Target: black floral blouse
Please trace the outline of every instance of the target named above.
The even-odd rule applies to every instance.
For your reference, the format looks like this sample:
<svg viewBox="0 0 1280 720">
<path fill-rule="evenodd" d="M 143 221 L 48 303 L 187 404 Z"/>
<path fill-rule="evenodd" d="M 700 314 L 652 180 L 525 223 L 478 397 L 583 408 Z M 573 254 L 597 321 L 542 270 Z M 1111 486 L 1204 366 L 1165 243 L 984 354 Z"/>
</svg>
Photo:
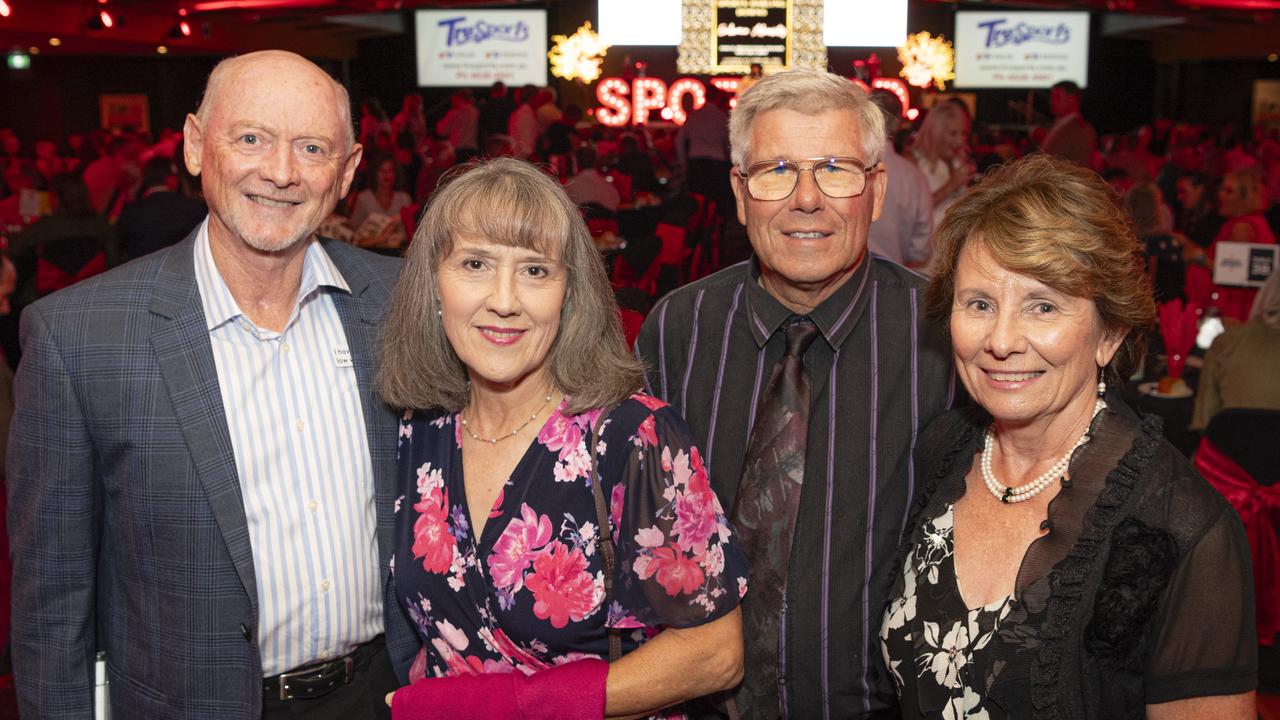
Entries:
<svg viewBox="0 0 1280 720">
<path fill-rule="evenodd" d="M 1007 672 L 1019 672 L 1007 662 L 1008 655 L 1037 648 L 1047 586 L 1045 579 L 1030 586 L 1019 597 L 1008 596 L 977 608 L 968 608 L 961 597 L 954 566 L 953 505 L 948 504 L 943 514 L 925 523 L 921 542 L 915 546 L 902 566 L 903 592 L 891 601 L 879 634 L 885 662 L 903 699 L 902 718 L 933 717 L 980 720 L 1023 717 L 1030 713 L 1030 689 L 1024 682 L 1013 684 L 1025 690 L 995 702 L 989 693 L 997 677 Z M 1003 644 L 1005 652 L 997 654 L 987 650 Z M 911 698 L 916 698 L 915 707 L 909 707 Z"/>
<path fill-rule="evenodd" d="M 1161 436 L 1158 419 L 1139 420 L 1113 392 L 1090 430 L 1090 440 L 1071 457 L 1070 478 L 1050 504 L 1044 534 L 1027 548 L 1011 596 L 979 608 L 966 608 L 954 576 L 953 506 L 965 493 L 965 480 L 991 418 L 976 407 L 941 416 L 920 436 L 918 456 L 925 483 L 907 524 L 882 626 L 884 669 L 896 681 L 902 718 L 1139 720 L 1145 716 L 1145 706 L 1194 697 L 1241 694 L 1256 687 L 1256 647 L 1249 546 L 1235 512 Z"/>
</svg>

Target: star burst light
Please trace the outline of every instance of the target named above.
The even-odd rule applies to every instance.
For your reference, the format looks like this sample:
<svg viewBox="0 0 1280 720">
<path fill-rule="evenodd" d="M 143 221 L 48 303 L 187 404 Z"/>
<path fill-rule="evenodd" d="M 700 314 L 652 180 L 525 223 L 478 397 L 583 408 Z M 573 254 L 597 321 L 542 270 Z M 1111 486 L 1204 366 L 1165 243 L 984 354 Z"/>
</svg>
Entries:
<svg viewBox="0 0 1280 720">
<path fill-rule="evenodd" d="M 591 22 L 585 22 L 572 36 L 556 35 L 552 37 L 555 46 L 547 53 L 551 63 L 552 75 L 569 80 L 575 80 L 587 84 L 597 79 L 601 73 L 601 63 L 609 48 L 591 28 Z"/>
<path fill-rule="evenodd" d="M 954 52 L 952 43 L 941 36 L 933 36 L 927 31 L 908 36 L 905 44 L 898 48 L 898 58 L 903 67 L 899 74 L 914 86 L 924 88 L 934 85 L 939 91 L 945 90 L 945 82 L 954 79 Z"/>
</svg>

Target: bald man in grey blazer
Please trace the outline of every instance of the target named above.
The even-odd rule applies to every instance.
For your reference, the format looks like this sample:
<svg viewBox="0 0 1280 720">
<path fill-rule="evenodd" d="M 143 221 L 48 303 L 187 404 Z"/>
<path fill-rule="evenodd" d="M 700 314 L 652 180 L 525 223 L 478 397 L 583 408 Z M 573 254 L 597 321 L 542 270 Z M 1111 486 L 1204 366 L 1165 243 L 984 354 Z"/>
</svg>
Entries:
<svg viewBox="0 0 1280 720">
<path fill-rule="evenodd" d="M 95 653 L 104 651 L 114 718 L 371 718 L 385 715 L 384 693 L 404 683 L 416 641 L 396 604 L 386 600 L 394 505 L 395 416 L 374 394 L 372 383 L 380 322 L 399 262 L 316 237 L 315 230 L 349 188 L 362 151 L 352 136 L 347 92 L 319 68 L 294 54 L 270 51 L 225 60 L 212 74 L 201 109 L 185 123 L 185 162 L 201 178 L 211 214 L 185 241 L 43 299 L 23 313 L 24 356 L 16 376 L 16 411 L 8 460 L 9 524 L 15 561 L 13 659 L 23 717 L 90 718 Z"/>
</svg>

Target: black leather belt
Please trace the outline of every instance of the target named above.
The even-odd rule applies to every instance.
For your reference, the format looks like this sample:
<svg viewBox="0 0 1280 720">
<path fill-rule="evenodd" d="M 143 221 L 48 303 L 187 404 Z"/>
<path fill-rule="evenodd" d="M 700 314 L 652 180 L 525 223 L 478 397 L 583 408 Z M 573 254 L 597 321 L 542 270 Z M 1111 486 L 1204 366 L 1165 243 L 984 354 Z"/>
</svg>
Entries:
<svg viewBox="0 0 1280 720">
<path fill-rule="evenodd" d="M 378 653 L 385 652 L 385 639 L 381 635 L 358 647 L 348 655 L 334 660 L 308 665 L 273 677 L 263 678 L 263 696 L 282 700 L 313 699 L 327 695 L 342 686 L 351 683 L 357 673 L 365 668 Z"/>
</svg>

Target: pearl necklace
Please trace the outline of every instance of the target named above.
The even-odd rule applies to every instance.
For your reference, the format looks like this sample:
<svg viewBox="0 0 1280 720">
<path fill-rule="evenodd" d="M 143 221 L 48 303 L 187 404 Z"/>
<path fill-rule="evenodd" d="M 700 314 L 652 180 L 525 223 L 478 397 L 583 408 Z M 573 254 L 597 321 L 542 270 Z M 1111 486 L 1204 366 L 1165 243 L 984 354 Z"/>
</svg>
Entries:
<svg viewBox="0 0 1280 720">
<path fill-rule="evenodd" d="M 509 433 L 491 438 L 485 438 L 478 435 L 469 428 L 468 423 L 460 410 L 459 413 L 459 419 L 463 428 L 472 439 L 479 442 L 483 442 L 495 445 L 500 441 L 516 436 L 522 430 L 535 420 L 542 411 L 552 399 L 552 395 L 548 394 L 545 399 L 543 404 L 520 425 Z"/>
<path fill-rule="evenodd" d="M 1061 481 L 1064 477 L 1073 453 L 1090 439 L 1088 428 L 1065 454 L 1051 467 L 1036 479 L 1017 487 L 1006 486 L 998 481 L 991 467 L 991 459 L 993 454 L 994 424 L 986 430 L 980 467 L 985 485 L 995 498 L 1006 504 L 1023 502 L 1031 499 L 1047 488 L 1056 479 Z M 1094 417 L 1106 407 L 1106 403 L 1100 399 L 1095 404 Z"/>
</svg>

